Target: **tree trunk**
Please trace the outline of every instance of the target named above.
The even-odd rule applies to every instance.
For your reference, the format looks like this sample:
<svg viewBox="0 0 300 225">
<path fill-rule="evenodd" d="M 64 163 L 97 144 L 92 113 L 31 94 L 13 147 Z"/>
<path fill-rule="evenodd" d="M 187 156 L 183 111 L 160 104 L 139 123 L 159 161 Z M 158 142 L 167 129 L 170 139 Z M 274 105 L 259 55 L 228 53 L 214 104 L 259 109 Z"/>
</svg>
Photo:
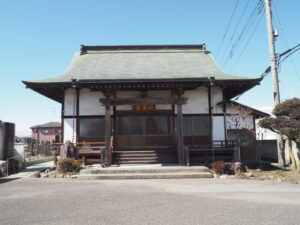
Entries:
<svg viewBox="0 0 300 225">
<path fill-rule="evenodd" d="M 299 155 L 299 151 L 297 143 L 295 141 L 291 141 L 292 152 L 294 156 L 297 170 L 300 170 L 300 166 Z"/>
<path fill-rule="evenodd" d="M 288 139 L 288 145 L 290 157 L 292 165 L 292 166 L 294 169 L 298 169 L 299 168 L 299 164 L 298 166 L 297 164 L 296 158 L 298 158 L 297 154 L 296 157 L 293 150 L 292 141 L 293 140 Z"/>
</svg>

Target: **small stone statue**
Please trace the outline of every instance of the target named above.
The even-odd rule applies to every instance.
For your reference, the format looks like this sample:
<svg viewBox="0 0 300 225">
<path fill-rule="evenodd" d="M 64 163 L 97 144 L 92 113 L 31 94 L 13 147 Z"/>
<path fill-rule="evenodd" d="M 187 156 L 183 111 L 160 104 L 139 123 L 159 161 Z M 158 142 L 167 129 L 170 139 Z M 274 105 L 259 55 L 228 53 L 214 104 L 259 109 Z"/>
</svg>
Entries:
<svg viewBox="0 0 300 225">
<path fill-rule="evenodd" d="M 78 151 L 76 147 L 75 148 L 74 144 L 69 141 L 65 141 L 67 142 L 65 144 L 61 146 L 60 153 L 60 160 L 66 158 L 71 158 L 78 159 Z"/>
</svg>

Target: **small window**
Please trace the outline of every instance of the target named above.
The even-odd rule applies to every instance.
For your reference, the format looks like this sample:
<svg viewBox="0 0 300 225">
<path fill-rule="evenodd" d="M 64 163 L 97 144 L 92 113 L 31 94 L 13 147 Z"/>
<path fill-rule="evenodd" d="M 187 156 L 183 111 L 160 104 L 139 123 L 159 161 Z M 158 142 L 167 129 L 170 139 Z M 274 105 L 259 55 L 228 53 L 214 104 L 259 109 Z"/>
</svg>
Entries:
<svg viewBox="0 0 300 225">
<path fill-rule="evenodd" d="M 48 134 L 49 132 L 49 130 L 45 129 L 46 130 L 42 130 L 41 133 L 44 134 Z"/>
<path fill-rule="evenodd" d="M 211 139 L 210 134 L 209 117 L 207 116 L 193 116 L 195 115 L 190 116 L 186 115 L 187 116 L 183 116 L 183 128 L 184 140 L 186 144 L 198 144 L 202 143 Z"/>
<path fill-rule="evenodd" d="M 105 131 L 104 118 L 82 118 L 78 121 L 80 121 L 79 128 L 80 132 L 79 136 L 81 141 L 92 142 L 104 141 L 105 137 Z"/>
</svg>

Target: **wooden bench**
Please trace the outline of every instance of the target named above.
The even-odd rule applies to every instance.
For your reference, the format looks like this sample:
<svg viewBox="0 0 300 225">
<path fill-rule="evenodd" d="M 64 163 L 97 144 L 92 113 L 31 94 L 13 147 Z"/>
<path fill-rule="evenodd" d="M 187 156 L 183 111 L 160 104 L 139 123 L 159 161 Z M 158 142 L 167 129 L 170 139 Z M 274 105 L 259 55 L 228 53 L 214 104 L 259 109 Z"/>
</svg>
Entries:
<svg viewBox="0 0 300 225">
<path fill-rule="evenodd" d="M 78 155 L 81 162 L 85 165 L 87 162 L 100 163 L 102 162 L 104 152 L 105 148 L 104 146 L 101 146 L 96 148 L 94 147 L 84 147 L 84 149 L 79 149 Z"/>
</svg>

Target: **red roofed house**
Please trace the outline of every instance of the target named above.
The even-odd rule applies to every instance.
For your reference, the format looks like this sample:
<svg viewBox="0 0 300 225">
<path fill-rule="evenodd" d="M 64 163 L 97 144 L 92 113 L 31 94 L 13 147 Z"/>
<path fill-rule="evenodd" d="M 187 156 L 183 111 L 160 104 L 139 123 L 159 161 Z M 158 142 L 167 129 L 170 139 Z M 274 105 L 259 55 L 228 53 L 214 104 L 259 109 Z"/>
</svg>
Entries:
<svg viewBox="0 0 300 225">
<path fill-rule="evenodd" d="M 60 140 L 61 132 L 61 123 L 57 122 L 50 122 L 40 125 L 36 125 L 31 127 L 32 131 L 31 137 L 41 142 L 42 141 L 53 141 L 57 142 Z"/>
</svg>

